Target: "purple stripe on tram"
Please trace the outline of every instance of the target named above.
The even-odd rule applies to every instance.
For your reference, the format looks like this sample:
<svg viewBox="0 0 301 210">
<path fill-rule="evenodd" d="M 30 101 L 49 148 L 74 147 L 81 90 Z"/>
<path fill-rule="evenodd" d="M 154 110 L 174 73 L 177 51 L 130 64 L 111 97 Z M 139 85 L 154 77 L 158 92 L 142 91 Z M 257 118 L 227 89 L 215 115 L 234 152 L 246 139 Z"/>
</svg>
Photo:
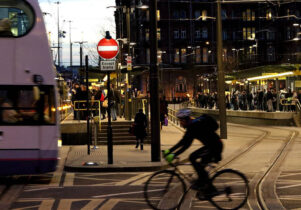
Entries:
<svg viewBox="0 0 301 210">
<path fill-rule="evenodd" d="M 36 159 L 40 158 L 43 159 L 56 158 L 58 155 L 58 151 L 56 150 L 47 150 L 29 149 L 0 149 L 0 162 L 2 158 L 3 159 L 26 159 Z"/>
<path fill-rule="evenodd" d="M 54 150 L 42 150 L 34 149 L 28 150 L 20 149 L 10 150 L 0 149 L 0 176 L 14 175 L 29 174 L 37 174 L 51 172 L 56 170 L 57 160 L 58 151 Z"/>
</svg>

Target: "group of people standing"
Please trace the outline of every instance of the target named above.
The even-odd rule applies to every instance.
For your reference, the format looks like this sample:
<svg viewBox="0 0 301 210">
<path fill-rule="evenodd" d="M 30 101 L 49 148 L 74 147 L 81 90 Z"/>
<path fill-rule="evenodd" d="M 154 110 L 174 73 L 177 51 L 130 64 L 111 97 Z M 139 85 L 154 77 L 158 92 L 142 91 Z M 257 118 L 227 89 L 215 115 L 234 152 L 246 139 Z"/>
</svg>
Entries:
<svg viewBox="0 0 301 210">
<path fill-rule="evenodd" d="M 277 102 L 279 102 L 278 106 L 280 111 L 295 111 L 296 101 L 301 101 L 301 90 L 297 91 L 299 92 L 284 89 L 278 92 L 273 88 L 267 89 L 262 90 L 260 89 L 255 92 L 243 90 L 242 91 L 238 90 L 233 91 L 231 94 L 227 93 L 225 98 L 226 108 L 234 110 L 255 110 L 262 111 L 273 112 L 277 110 Z M 197 107 L 211 109 L 218 108 L 218 97 L 216 92 L 210 94 L 201 92 L 199 92 L 195 98 L 195 103 Z M 276 99 L 279 97 L 279 100 Z"/>
<path fill-rule="evenodd" d="M 89 90 L 89 100 L 95 101 L 94 103 L 90 103 L 90 107 L 94 116 L 98 116 L 96 115 L 102 116 L 102 119 L 106 119 L 106 115 L 108 110 L 108 108 L 110 108 L 112 120 L 115 121 L 117 120 L 117 106 L 119 102 L 120 104 L 120 100 L 118 92 L 114 89 L 114 85 L 111 85 L 110 91 L 106 95 L 103 88 L 96 86 Z M 87 110 L 86 112 L 87 106 L 86 101 L 88 97 L 87 92 L 86 86 L 82 84 L 82 85 L 76 83 L 76 84 L 73 85 L 72 90 L 72 97 L 71 99 L 74 110 L 74 120 L 86 120 L 88 116 Z M 98 108 L 98 103 L 100 103 L 100 112 L 102 113 L 99 113 Z M 108 101 L 110 101 L 110 104 L 108 104 Z M 95 102 L 98 101 L 100 102 Z"/>
</svg>

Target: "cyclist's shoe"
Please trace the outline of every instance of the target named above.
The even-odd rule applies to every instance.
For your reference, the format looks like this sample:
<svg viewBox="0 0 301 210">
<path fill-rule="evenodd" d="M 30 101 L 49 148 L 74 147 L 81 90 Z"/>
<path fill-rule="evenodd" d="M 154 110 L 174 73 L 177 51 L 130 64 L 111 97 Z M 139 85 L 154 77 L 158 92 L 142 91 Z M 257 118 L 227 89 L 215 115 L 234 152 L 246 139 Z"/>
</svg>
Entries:
<svg viewBox="0 0 301 210">
<path fill-rule="evenodd" d="M 206 200 L 218 195 L 218 192 L 216 188 L 211 184 L 205 184 L 198 181 L 197 181 L 190 187 L 193 189 L 198 191 L 197 193 L 197 197 L 201 200 Z"/>
<path fill-rule="evenodd" d="M 205 188 L 204 194 L 205 192 L 205 197 L 208 199 L 210 199 L 215 196 L 219 195 L 219 194 L 216 188 L 212 185 L 210 186 L 206 189 Z"/>
</svg>

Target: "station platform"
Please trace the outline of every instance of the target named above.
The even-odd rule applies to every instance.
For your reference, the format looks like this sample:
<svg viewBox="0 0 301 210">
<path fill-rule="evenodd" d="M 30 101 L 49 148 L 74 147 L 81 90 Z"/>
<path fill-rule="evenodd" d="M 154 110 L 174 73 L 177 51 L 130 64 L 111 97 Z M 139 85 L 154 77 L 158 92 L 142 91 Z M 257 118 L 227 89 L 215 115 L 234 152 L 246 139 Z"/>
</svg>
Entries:
<svg viewBox="0 0 301 210">
<path fill-rule="evenodd" d="M 262 125 L 285 126 L 295 126 L 300 127 L 301 125 L 301 116 L 299 111 L 299 113 L 295 112 L 279 112 L 281 111 L 274 112 L 270 112 L 254 110 L 250 111 L 250 110 L 246 111 L 240 110 L 226 110 L 227 122 L 232 123 L 247 125 Z M 217 109 L 208 109 L 193 107 L 189 107 L 187 108 L 191 109 L 194 115 L 208 114 L 218 119 L 219 114 L 219 110 Z"/>
</svg>

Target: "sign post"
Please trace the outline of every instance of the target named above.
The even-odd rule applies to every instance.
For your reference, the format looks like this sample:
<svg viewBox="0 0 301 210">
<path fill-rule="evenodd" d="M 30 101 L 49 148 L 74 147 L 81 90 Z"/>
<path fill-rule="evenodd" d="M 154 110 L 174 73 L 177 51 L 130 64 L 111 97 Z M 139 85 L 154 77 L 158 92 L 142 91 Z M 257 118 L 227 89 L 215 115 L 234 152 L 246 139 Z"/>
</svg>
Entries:
<svg viewBox="0 0 301 210">
<path fill-rule="evenodd" d="M 107 84 L 108 96 L 107 94 L 108 102 L 108 124 L 107 131 L 108 141 L 107 145 L 108 157 L 108 164 L 113 164 L 113 143 L 111 119 L 111 106 L 113 105 L 111 102 L 111 96 L 112 94 L 110 88 L 110 72 L 116 70 L 116 63 L 114 59 L 117 55 L 119 51 L 119 47 L 118 42 L 114 39 L 111 38 L 109 31 L 106 31 L 106 37 L 100 40 L 97 46 L 97 50 L 99 55 L 102 59 L 100 63 L 100 67 L 101 71 L 106 71 L 107 73 L 108 81 L 107 79 Z"/>
</svg>

